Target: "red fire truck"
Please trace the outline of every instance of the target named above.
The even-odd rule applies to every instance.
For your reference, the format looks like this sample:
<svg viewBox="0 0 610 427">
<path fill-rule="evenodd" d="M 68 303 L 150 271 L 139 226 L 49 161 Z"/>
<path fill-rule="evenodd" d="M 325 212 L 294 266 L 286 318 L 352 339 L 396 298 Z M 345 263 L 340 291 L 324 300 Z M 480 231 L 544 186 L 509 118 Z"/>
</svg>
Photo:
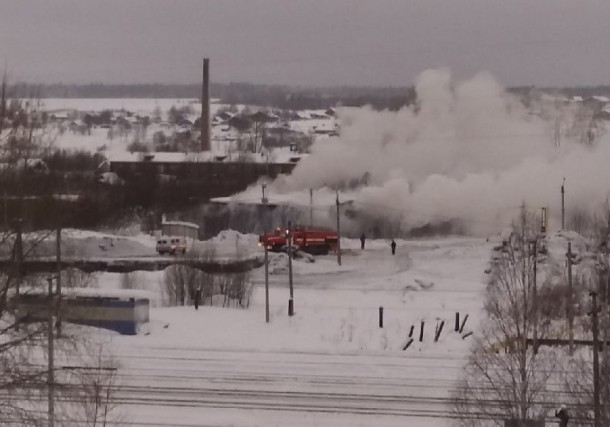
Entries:
<svg viewBox="0 0 610 427">
<path fill-rule="evenodd" d="M 279 227 L 270 232 L 265 233 L 259 237 L 259 245 L 264 245 L 266 241 L 267 249 L 277 252 L 286 251 L 288 246 L 288 237 L 292 237 L 291 246 L 313 255 L 325 255 L 337 249 L 338 237 L 336 231 L 328 229 L 316 228 L 308 228 L 299 226 L 295 226 L 290 229 Z"/>
</svg>

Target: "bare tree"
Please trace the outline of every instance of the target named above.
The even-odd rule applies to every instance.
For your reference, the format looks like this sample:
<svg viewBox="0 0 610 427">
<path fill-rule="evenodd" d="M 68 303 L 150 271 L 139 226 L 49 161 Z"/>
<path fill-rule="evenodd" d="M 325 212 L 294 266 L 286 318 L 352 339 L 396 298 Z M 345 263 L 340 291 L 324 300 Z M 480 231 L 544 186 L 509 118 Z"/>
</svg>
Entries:
<svg viewBox="0 0 610 427">
<path fill-rule="evenodd" d="M 193 290 L 198 288 L 202 274 L 199 270 L 193 268 L 187 265 L 172 265 L 165 270 L 164 275 L 164 299 L 167 304 L 173 306 L 182 306 L 187 305 L 190 301 Z"/>
<path fill-rule="evenodd" d="M 610 206 L 607 201 L 593 220 L 593 248 L 596 254 L 594 263 L 585 267 L 589 271 L 584 271 L 587 290 L 594 290 L 598 292 L 600 312 L 598 314 L 600 336 L 600 341 L 606 343 L 610 340 Z M 590 424 L 593 419 L 594 395 L 593 346 L 588 346 L 579 350 L 574 358 L 569 361 L 564 380 L 566 389 L 569 393 L 567 401 L 571 405 L 573 418 L 582 424 Z M 610 356 L 606 350 L 601 353 L 598 375 L 600 379 L 600 416 L 599 425 L 610 425 Z M 592 338 L 592 324 L 589 304 L 584 305 L 589 309 L 579 314 L 584 327 L 582 332 L 585 337 Z M 603 348 L 608 348 L 604 343 Z"/>
<path fill-rule="evenodd" d="M 227 273 L 217 274 L 207 273 L 187 265 L 174 265 L 166 268 L 162 285 L 163 298 L 165 305 L 180 306 L 194 304 L 196 297 L 200 305 L 221 305 L 225 307 L 233 306 L 245 308 L 249 306 L 252 289 L 248 273 Z M 192 255 L 194 260 L 198 259 L 210 262 L 215 258 L 215 248 L 211 247 L 198 254 Z"/>
<path fill-rule="evenodd" d="M 62 357 L 65 366 L 58 370 L 56 375 L 58 400 L 56 407 L 56 425 L 64 426 L 78 425 L 95 427 L 109 424 L 114 425 L 122 421 L 123 416 L 117 396 L 121 389 L 118 373 L 120 368 L 118 361 L 107 352 L 105 343 L 88 339 L 79 336 L 62 343 Z"/>
<path fill-rule="evenodd" d="M 487 318 L 482 323 L 455 395 L 454 410 L 464 426 L 503 425 L 505 419 L 515 420 L 519 426 L 525 427 L 525 420 L 544 419 L 549 408 L 545 401 L 552 392 L 550 383 L 556 364 L 555 354 L 547 348 L 537 346 L 537 341 L 547 336 L 553 322 L 541 315 L 547 302 L 538 296 L 549 292 L 550 283 L 542 278 L 539 271 L 535 282 L 535 264 L 533 246 L 538 240 L 535 230 L 536 221 L 523 210 L 520 221 L 514 228 L 514 232 L 501 248 L 497 248 L 492 261 L 491 275 L 486 289 L 484 309 Z"/>
<path fill-rule="evenodd" d="M 39 411 L 31 399 L 40 389 L 44 389 L 48 372 L 37 361 L 36 357 L 41 351 L 41 342 L 46 332 L 46 326 L 39 323 L 20 324 L 15 295 L 24 281 L 22 262 L 44 238 L 33 236 L 24 245 L 21 232 L 9 228 L 0 234 L 0 248 L 1 256 L 13 261 L 13 268 L 0 274 L 0 419 L 3 425 L 34 425 L 42 419 Z M 41 132 L 40 119 L 35 102 L 22 101 L 13 95 L 9 99 L 7 79 L 4 77 L 0 86 L 0 150 L 1 178 L 5 189 L 17 197 L 23 198 L 25 177 L 27 172 L 29 161 L 40 153 Z M 36 287 L 41 285 L 39 278 L 30 281 L 29 286 Z"/>
<path fill-rule="evenodd" d="M 138 272 L 134 272 L 130 273 L 125 273 L 121 275 L 121 279 L 120 286 L 121 289 L 143 289 L 143 284 L 139 276 Z"/>
<path fill-rule="evenodd" d="M 196 292 L 199 288 L 200 296 L 204 302 L 209 293 L 209 288 L 205 273 L 187 265 L 174 265 L 167 268 L 164 273 L 164 278 L 161 284 L 164 304 L 172 306 L 183 306 L 194 302 Z M 212 247 L 198 253 L 191 252 L 186 256 L 194 261 L 210 261 L 214 259 L 216 250 Z"/>
<path fill-rule="evenodd" d="M 48 322 L 35 321 L 31 313 L 44 314 L 54 311 L 55 297 L 46 297 L 47 277 L 26 274 L 24 263 L 28 259 L 45 253 L 47 247 L 55 247 L 54 232 L 24 232 L 22 221 L 11 221 L 11 226 L 0 233 L 0 257 L 11 262 L 10 267 L 0 274 L 0 423 L 4 426 L 39 426 L 47 421 L 47 397 L 52 395 L 49 390 L 62 391 L 78 385 L 61 382 L 61 374 L 65 369 L 42 363 L 49 354 L 56 354 L 59 359 L 66 359 L 74 352 L 79 352 L 73 344 L 76 338 L 63 333 L 61 337 L 55 337 L 48 327 L 54 328 L 52 316 Z M 49 136 L 45 131 L 43 118 L 36 101 L 22 100 L 12 94 L 9 101 L 7 81 L 3 79 L 0 88 L 0 162 L 2 166 L 0 176 L 3 186 L 21 203 L 33 188 L 27 188 L 28 177 L 31 172 L 32 160 L 39 159 L 51 145 Z M 24 297 L 35 296 L 40 305 L 32 305 L 25 309 L 23 303 Z M 46 345 L 48 337 L 53 337 L 56 344 L 53 353 L 49 351 Z M 73 280 L 81 285 L 86 280 L 84 276 Z"/>
<path fill-rule="evenodd" d="M 585 208 L 576 206 L 578 207 L 573 208 L 568 217 L 568 229 L 572 230 L 582 235 L 586 235 L 590 233 L 593 225 L 593 219 L 589 213 Z"/>
<path fill-rule="evenodd" d="M 88 288 L 97 286 L 97 282 L 96 278 L 92 274 L 83 272 L 83 271 L 76 268 L 67 268 L 61 272 L 62 286 L 66 288 Z"/>
</svg>

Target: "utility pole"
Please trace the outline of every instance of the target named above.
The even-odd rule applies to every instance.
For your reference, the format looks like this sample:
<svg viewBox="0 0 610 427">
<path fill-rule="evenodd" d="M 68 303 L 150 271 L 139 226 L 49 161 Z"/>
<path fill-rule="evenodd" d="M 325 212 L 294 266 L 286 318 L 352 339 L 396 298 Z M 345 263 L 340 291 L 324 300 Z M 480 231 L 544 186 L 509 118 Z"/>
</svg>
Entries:
<svg viewBox="0 0 610 427">
<path fill-rule="evenodd" d="M 22 229 L 22 222 L 21 218 L 16 221 L 16 246 L 17 268 L 17 275 L 18 279 L 16 285 L 16 293 L 18 297 L 20 293 L 20 286 L 23 279 L 22 275 L 23 271 L 23 252 Z"/>
<path fill-rule="evenodd" d="M 310 201 L 310 222 L 310 227 L 313 227 L 313 189 L 311 188 L 309 189 Z"/>
<path fill-rule="evenodd" d="M 262 197 L 261 200 L 262 204 L 267 204 L 268 202 L 268 200 L 265 194 L 265 191 L 267 186 L 264 182 L 263 184 L 261 184 L 262 193 Z"/>
<path fill-rule="evenodd" d="M 572 242 L 568 242 L 568 303 L 566 309 L 568 317 L 568 332 L 570 340 L 570 355 L 574 355 L 574 289 L 572 285 Z"/>
<path fill-rule="evenodd" d="M 603 259 L 604 269 L 599 281 L 600 288 L 599 290 L 600 296 L 602 296 L 600 304 L 601 306 L 600 310 L 602 318 L 600 322 L 601 332 L 602 357 L 600 363 L 600 376 L 607 379 L 609 366 L 608 363 L 610 359 L 608 354 L 607 347 L 609 336 L 609 313 L 608 298 L 610 290 L 608 286 L 608 282 L 610 278 L 610 269 L 608 257 L 608 243 L 607 237 L 603 249 Z M 608 385 L 600 379 L 604 383 L 601 391 L 600 389 L 600 424 L 604 423 L 608 423 L 607 413 L 608 397 Z"/>
<path fill-rule="evenodd" d="M 562 210 L 561 219 L 561 229 L 565 231 L 565 178 L 564 176 L 561 188 L 561 212 Z"/>
<path fill-rule="evenodd" d="M 289 264 L 288 262 L 289 270 L 289 292 L 290 294 L 289 299 L 289 303 L 288 312 L 289 316 L 294 316 L 293 286 L 293 282 L 292 259 L 292 234 L 291 223 L 289 220 L 288 224 L 288 228 L 286 231 L 288 244 L 288 248 Z"/>
<path fill-rule="evenodd" d="M 9 230 L 8 217 L 8 197 L 6 189 L 3 194 L 3 204 L 4 218 L 4 222 L 5 230 Z"/>
<path fill-rule="evenodd" d="M 342 262 L 341 261 L 341 245 L 340 241 L 341 237 L 340 230 L 340 210 L 339 193 L 337 189 L 336 191 L 336 220 L 337 226 L 336 224 L 337 232 L 337 244 L 336 248 L 337 254 L 337 261 L 339 266 L 341 266 Z"/>
<path fill-rule="evenodd" d="M 534 239 L 533 244 L 533 283 L 532 295 L 533 301 L 532 307 L 533 309 L 533 323 L 534 321 L 533 330 L 533 339 L 534 353 L 536 354 L 538 350 L 538 315 L 537 292 L 537 239 Z"/>
<path fill-rule="evenodd" d="M 269 296 L 269 280 L 268 257 L 268 246 L 266 236 L 263 243 L 264 247 L 264 263 L 265 267 L 264 272 L 265 270 L 265 305 L 266 319 L 266 323 L 270 322 Z"/>
<path fill-rule="evenodd" d="M 23 280 L 23 253 L 22 230 L 22 221 L 19 217 L 16 222 L 16 229 L 15 252 L 14 256 L 16 259 L 16 276 L 17 278 L 15 287 L 16 292 L 15 297 L 16 302 L 18 303 L 20 296 L 20 290 L 21 284 Z M 19 324 L 20 320 L 17 315 L 15 322 L 15 329 L 19 332 Z"/>
<path fill-rule="evenodd" d="M 61 227 L 58 227 L 56 233 L 56 258 L 57 292 L 57 303 L 56 307 L 57 313 L 57 332 L 58 336 L 61 336 L 61 303 L 62 297 L 61 274 L 61 234 L 62 232 Z"/>
<path fill-rule="evenodd" d="M 593 372 L 594 416 L 594 427 L 601 427 L 600 394 L 599 348 L 598 331 L 598 315 L 597 296 L 597 292 L 593 291 L 589 293 L 592 298 L 592 313 L 591 311 L 592 321 L 593 347 Z"/>
<path fill-rule="evenodd" d="M 54 332 L 53 317 L 55 306 L 54 308 L 53 285 L 53 278 L 48 278 L 48 321 L 47 325 L 48 353 L 48 371 L 47 376 L 48 398 L 48 427 L 54 427 L 55 416 L 54 411 Z"/>
</svg>

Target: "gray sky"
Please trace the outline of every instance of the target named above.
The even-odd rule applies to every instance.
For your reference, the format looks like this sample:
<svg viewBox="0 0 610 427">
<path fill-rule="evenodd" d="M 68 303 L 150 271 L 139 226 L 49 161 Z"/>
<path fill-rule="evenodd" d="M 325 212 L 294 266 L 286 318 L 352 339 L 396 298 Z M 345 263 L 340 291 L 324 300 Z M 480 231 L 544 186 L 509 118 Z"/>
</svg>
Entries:
<svg viewBox="0 0 610 427">
<path fill-rule="evenodd" d="M 120 0 L 0 0 L 0 66 L 8 70 L 11 81 L 85 83 L 93 82 L 120 83 L 144 82 L 185 83 L 200 81 L 202 56 L 211 57 L 212 80 L 220 82 L 240 81 L 311 85 L 411 85 L 416 76 L 425 69 L 446 66 L 459 78 L 469 77 L 481 70 L 491 71 L 503 84 L 548 86 L 610 84 L 610 0 Z"/>
</svg>

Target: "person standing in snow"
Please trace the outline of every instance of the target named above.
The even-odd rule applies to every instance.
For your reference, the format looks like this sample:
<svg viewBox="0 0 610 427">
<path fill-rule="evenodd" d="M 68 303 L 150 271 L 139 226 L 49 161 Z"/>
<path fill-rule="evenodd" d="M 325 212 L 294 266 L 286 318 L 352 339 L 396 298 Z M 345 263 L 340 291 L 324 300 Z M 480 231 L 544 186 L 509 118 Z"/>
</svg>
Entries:
<svg viewBox="0 0 610 427">
<path fill-rule="evenodd" d="M 555 411 L 555 417 L 559 419 L 559 427 L 567 427 L 568 425 L 569 418 L 567 410 L 566 405 L 561 405 L 560 409 Z"/>
<path fill-rule="evenodd" d="M 363 233 L 360 238 L 361 246 L 361 250 L 364 250 L 365 246 L 365 242 L 366 238 L 364 233 Z"/>
<path fill-rule="evenodd" d="M 196 291 L 194 305 L 196 310 L 198 310 L 199 302 L 201 294 L 201 287 L 199 286 Z"/>
<path fill-rule="evenodd" d="M 396 246 L 396 242 L 392 239 L 390 246 L 391 246 L 392 255 L 395 255 Z"/>
</svg>

